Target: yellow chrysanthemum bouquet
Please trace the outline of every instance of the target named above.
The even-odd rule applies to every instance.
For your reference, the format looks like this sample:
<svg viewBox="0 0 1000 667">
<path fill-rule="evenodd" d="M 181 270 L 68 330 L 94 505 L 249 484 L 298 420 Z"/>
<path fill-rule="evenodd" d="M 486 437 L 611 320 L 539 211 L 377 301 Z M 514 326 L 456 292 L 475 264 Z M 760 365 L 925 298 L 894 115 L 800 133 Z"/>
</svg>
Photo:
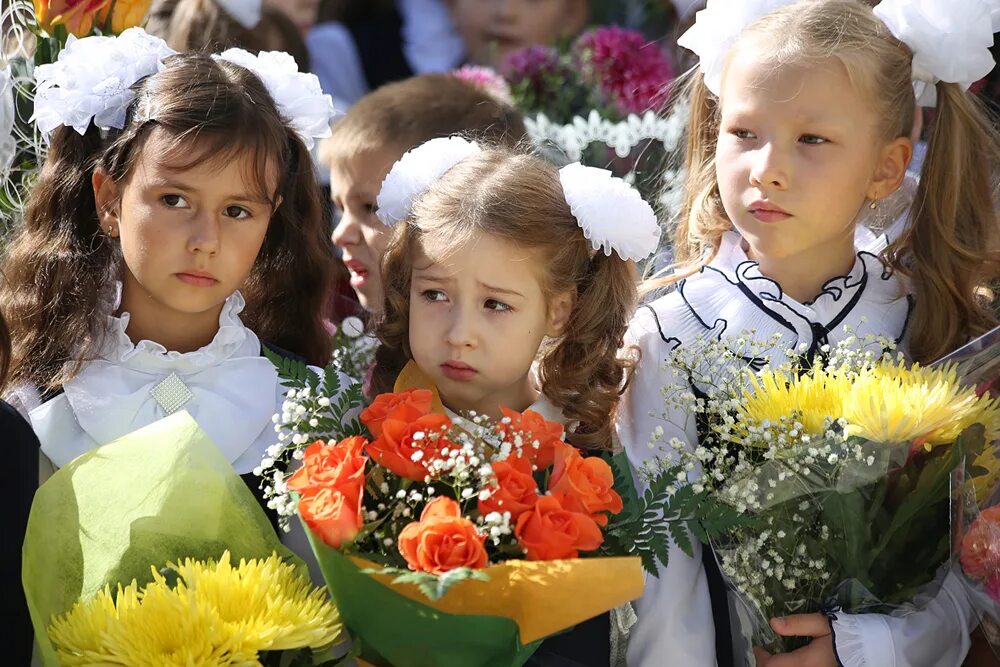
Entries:
<svg viewBox="0 0 1000 667">
<path fill-rule="evenodd" d="M 277 664 L 278 652 L 300 649 L 324 649 L 339 635 L 340 625 L 336 609 L 323 589 L 314 589 L 306 576 L 275 554 L 263 559 L 242 560 L 233 567 L 228 549 L 217 562 L 187 559 L 178 564 L 168 563 L 164 570 L 151 569 L 152 581 L 141 589 L 135 580 L 112 595 L 108 585 L 92 599 L 79 602 L 67 613 L 55 619 L 48 632 L 62 665 L 199 665 L 203 666 Z"/>
<path fill-rule="evenodd" d="M 314 588 L 303 563 L 282 545 L 257 500 L 216 447 L 188 414 L 182 411 L 84 455 L 57 471 L 35 494 L 24 542 L 22 576 L 26 597 L 43 663 L 47 666 L 122 665 L 137 667 L 318 664 L 333 658 L 332 648 L 341 637 L 341 619 L 325 588 Z"/>
<path fill-rule="evenodd" d="M 958 478 L 966 491 L 984 493 L 995 486 L 1000 470 L 995 442 L 1000 435 L 1000 403 L 977 390 L 978 380 L 967 372 L 985 370 L 976 360 L 922 367 L 891 353 L 891 341 L 850 336 L 843 344 L 807 361 L 784 350 L 785 364 L 768 364 L 781 339 L 760 345 L 744 339 L 713 340 L 675 350 L 666 363 L 680 381 L 664 390 L 669 415 L 680 409 L 697 417 L 699 441 L 693 446 L 675 438 L 667 442 L 660 428 L 653 436 L 652 445 L 666 445 L 669 453 L 650 467 L 677 469 L 677 515 L 711 514 L 711 507 L 735 508 L 743 520 L 718 539 L 707 540 L 695 526 L 694 534 L 710 545 L 730 591 L 737 652 L 743 654 L 753 644 L 786 651 L 797 644 L 774 635 L 766 621 L 771 617 L 839 608 L 845 611 L 889 613 L 923 593 L 931 593 L 952 553 L 953 483 Z M 670 534 L 684 548 L 687 536 Z M 991 373 L 1000 375 L 994 359 Z"/>
</svg>

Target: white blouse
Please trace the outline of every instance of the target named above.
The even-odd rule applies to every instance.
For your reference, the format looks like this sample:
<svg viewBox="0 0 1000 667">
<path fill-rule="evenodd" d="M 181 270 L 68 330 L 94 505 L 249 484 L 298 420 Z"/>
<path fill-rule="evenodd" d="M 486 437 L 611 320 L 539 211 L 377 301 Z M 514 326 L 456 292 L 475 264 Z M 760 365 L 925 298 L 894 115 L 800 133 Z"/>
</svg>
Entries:
<svg viewBox="0 0 1000 667">
<path fill-rule="evenodd" d="M 675 437 L 693 446 L 699 438 L 693 416 L 665 405 L 661 389 L 685 380 L 660 367 L 670 350 L 706 336 L 739 338 L 754 329 L 754 340 L 765 341 L 776 333 L 782 334 L 781 350 L 803 346 L 812 351 L 844 340 L 846 324 L 861 341 L 868 333 L 903 341 L 913 303 L 905 284 L 885 267 L 878 256 L 888 240 L 859 226 L 855 241 L 858 256 L 849 274 L 829 280 L 815 299 L 801 304 L 784 293 L 776 282 L 761 274 L 757 263 L 746 256 L 741 236 L 734 232 L 726 233 L 717 257 L 697 274 L 679 283 L 673 291 L 640 308 L 630 325 L 625 344 L 637 348 L 642 358 L 618 414 L 616 430 L 635 470 L 664 452 L 648 444 L 656 426 L 664 428 L 663 443 Z M 650 667 L 669 664 L 709 667 L 716 664 L 713 616 L 700 546 L 696 541 L 694 558 L 671 544 L 668 565 L 658 577 L 647 577 L 644 595 L 636 604 L 637 621 L 630 634 L 627 663 L 632 667 Z M 969 646 L 968 634 L 976 620 L 967 601 L 950 581 L 944 588 L 925 610 L 899 619 L 873 614 L 837 614 L 833 625 L 837 655 L 843 667 L 959 666 Z M 781 364 L 782 351 L 775 350 L 770 361 Z"/>
<path fill-rule="evenodd" d="M 209 344 L 193 352 L 183 353 L 166 350 L 162 345 L 145 339 L 134 345 L 125 332 L 131 315 L 108 316 L 105 340 L 96 357 L 63 386 L 64 392 L 39 406 L 36 393 L 21 391 L 22 402 L 28 405 L 28 417 L 40 441 L 43 454 L 57 467 L 62 467 L 80 455 L 152 423 L 178 410 L 187 410 L 240 474 L 249 473 L 258 465 L 267 447 L 277 442 L 271 418 L 281 404 L 285 391 L 271 362 L 261 355 L 260 339 L 241 322 L 239 315 L 246 303 L 238 291 L 225 300 L 219 319 L 219 330 Z"/>
</svg>

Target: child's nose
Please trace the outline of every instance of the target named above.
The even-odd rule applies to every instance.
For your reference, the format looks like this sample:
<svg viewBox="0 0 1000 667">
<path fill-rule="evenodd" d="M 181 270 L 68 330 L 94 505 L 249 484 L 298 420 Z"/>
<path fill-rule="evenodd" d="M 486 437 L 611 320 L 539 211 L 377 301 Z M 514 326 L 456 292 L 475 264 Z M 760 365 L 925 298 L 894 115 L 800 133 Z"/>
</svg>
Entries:
<svg viewBox="0 0 1000 667">
<path fill-rule="evenodd" d="M 220 244 L 219 233 L 220 223 L 219 216 L 208 211 L 201 211 L 194 215 L 188 241 L 188 249 L 192 252 L 201 252 L 211 254 L 215 254 L 218 250 Z"/>
<path fill-rule="evenodd" d="M 773 143 L 769 143 L 757 151 L 750 173 L 751 184 L 757 186 L 783 188 L 787 186 L 788 176 L 788 168 L 782 152 Z"/>
<path fill-rule="evenodd" d="M 360 243 L 362 238 L 360 222 L 351 212 L 345 211 L 341 216 L 335 227 L 331 238 L 334 244 L 338 246 L 343 246 L 356 245 Z"/>
<path fill-rule="evenodd" d="M 460 305 L 454 305 L 451 310 L 447 333 L 445 337 L 448 344 L 453 347 L 474 348 L 476 345 L 475 322 L 469 309 Z"/>
</svg>

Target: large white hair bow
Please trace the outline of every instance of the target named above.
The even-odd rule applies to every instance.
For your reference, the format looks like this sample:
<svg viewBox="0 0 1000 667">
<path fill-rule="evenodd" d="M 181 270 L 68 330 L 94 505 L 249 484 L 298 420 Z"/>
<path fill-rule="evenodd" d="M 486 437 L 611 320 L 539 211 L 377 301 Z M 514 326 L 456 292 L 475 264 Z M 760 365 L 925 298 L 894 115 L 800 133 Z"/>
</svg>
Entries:
<svg viewBox="0 0 1000 667">
<path fill-rule="evenodd" d="M 1000 0 L 883 0 L 873 11 L 886 25 L 895 37 L 907 45 L 913 53 L 913 70 L 914 88 L 918 104 L 929 108 L 936 105 L 936 82 L 941 81 L 958 84 L 964 89 L 985 76 L 994 68 L 995 62 L 989 50 L 993 43 L 993 34 L 1000 26 Z"/>
<path fill-rule="evenodd" d="M 261 52 L 256 55 L 242 49 L 232 48 L 212 57 L 239 65 L 253 72 L 261 79 L 277 106 L 281 114 L 298 134 L 308 148 L 312 148 L 316 139 L 331 136 L 331 121 L 335 113 L 331 96 L 323 93 L 318 79 L 315 74 L 299 72 L 297 64 L 292 56 L 282 51 Z"/>
<path fill-rule="evenodd" d="M 935 84 L 939 81 L 959 84 L 965 89 L 991 71 L 995 62 L 989 50 L 993 43 L 993 32 L 1000 28 L 1000 0 L 883 0 L 873 11 L 884 22 L 895 37 L 907 45 L 913 53 L 913 75 L 915 92 L 919 105 L 933 107 L 936 103 Z M 696 14 L 696 23 L 678 39 L 678 44 L 698 55 L 706 86 L 716 95 L 720 95 L 722 71 L 728 52 L 744 29 L 757 19 L 798 0 L 708 0 L 706 8 Z"/>
<path fill-rule="evenodd" d="M 655 252 L 659 239 L 659 229 L 654 211 L 635 189 L 606 170 L 573 163 L 559 169 L 560 182 L 571 212 L 595 251 L 602 251 L 609 256 L 613 251 L 624 259 L 639 261 Z M 477 143 L 457 137 L 433 139 L 409 151 L 394 165 L 385 179 L 377 199 L 377 215 L 384 224 L 391 226 L 407 217 L 417 199 L 437 180 L 458 163 L 481 150 Z"/>
<path fill-rule="evenodd" d="M 35 69 L 36 88 L 33 119 L 42 133 L 47 136 L 58 126 L 63 125 L 74 128 L 81 135 L 85 133 L 91 121 L 99 128 L 124 128 L 127 107 L 136 98 L 131 86 L 141 79 L 164 69 L 163 60 L 175 53 L 162 39 L 150 35 L 140 28 L 130 28 L 116 37 L 94 36 L 77 39 L 71 35 L 66 46 L 59 54 L 56 62 L 39 66 Z"/>
<path fill-rule="evenodd" d="M 150 35 L 140 28 L 130 28 L 116 37 L 94 36 L 77 39 L 71 36 L 55 63 L 38 66 L 34 72 L 37 84 L 33 119 L 46 137 L 58 126 L 67 125 L 83 135 L 92 121 L 97 127 L 123 129 L 127 110 L 136 96 L 131 88 L 137 81 L 164 70 L 164 59 L 176 54 L 162 39 Z M 330 122 L 334 113 L 332 98 L 323 94 L 316 75 L 300 73 L 293 58 L 282 52 L 263 52 L 257 56 L 240 49 L 230 49 L 214 56 L 241 66 L 255 73 L 262 81 L 285 119 L 311 149 L 315 138 L 330 136 Z"/>
<path fill-rule="evenodd" d="M 695 53 L 699 58 L 699 66 L 704 78 L 705 84 L 717 97 L 721 92 L 721 78 L 727 54 L 745 28 L 759 18 L 766 15 L 783 6 L 792 4 L 799 0 L 708 0 L 705 9 L 696 13 L 695 23 L 678 40 L 678 45 Z"/>
</svg>

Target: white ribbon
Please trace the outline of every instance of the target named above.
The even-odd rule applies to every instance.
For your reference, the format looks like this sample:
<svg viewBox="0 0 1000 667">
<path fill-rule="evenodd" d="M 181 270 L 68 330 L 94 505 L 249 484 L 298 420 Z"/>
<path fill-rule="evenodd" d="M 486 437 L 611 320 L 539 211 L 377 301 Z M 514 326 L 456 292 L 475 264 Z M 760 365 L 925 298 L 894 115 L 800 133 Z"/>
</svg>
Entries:
<svg viewBox="0 0 1000 667">
<path fill-rule="evenodd" d="M 612 251 L 624 259 L 641 260 L 655 252 L 659 238 L 659 228 L 653 210 L 635 189 L 606 170 L 573 163 L 558 170 L 567 204 L 593 249 L 610 255 Z M 377 199 L 377 215 L 384 224 L 391 226 L 408 217 L 416 200 L 437 180 L 458 163 L 481 150 L 477 143 L 457 137 L 433 139 L 409 151 L 394 165 L 385 179 Z"/>
</svg>

